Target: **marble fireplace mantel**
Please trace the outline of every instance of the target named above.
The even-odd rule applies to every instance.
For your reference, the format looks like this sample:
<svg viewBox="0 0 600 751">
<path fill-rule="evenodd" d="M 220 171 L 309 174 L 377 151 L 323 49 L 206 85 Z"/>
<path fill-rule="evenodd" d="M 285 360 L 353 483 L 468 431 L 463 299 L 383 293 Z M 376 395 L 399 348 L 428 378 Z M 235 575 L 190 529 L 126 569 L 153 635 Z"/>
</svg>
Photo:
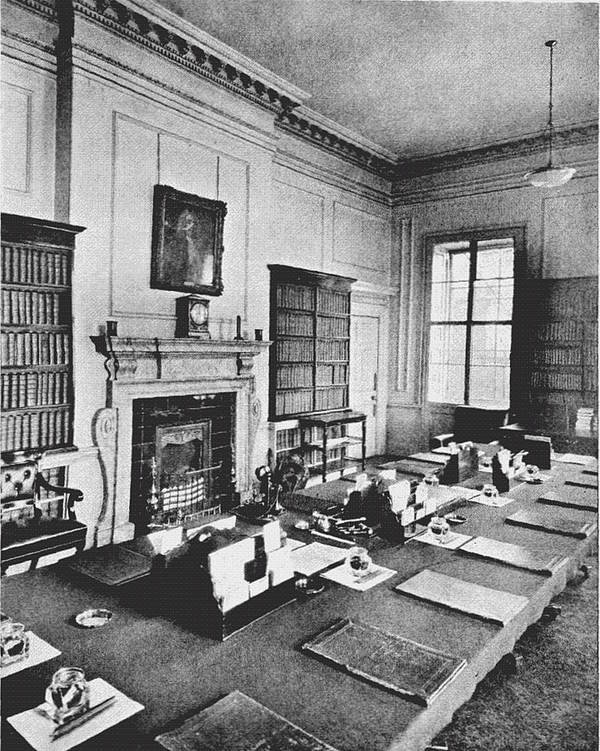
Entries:
<svg viewBox="0 0 600 751">
<path fill-rule="evenodd" d="M 91 337 L 98 353 L 104 357 L 104 367 L 107 372 L 106 387 L 106 408 L 99 410 L 94 420 L 93 431 L 100 454 L 105 482 L 104 500 L 94 537 L 98 545 L 130 539 L 135 531 L 129 519 L 131 485 L 133 400 L 161 397 L 231 392 L 236 394 L 235 426 L 236 489 L 243 498 L 251 492 L 253 452 L 256 433 L 261 419 L 262 407 L 256 396 L 253 371 L 254 357 L 268 351 L 271 342 L 246 340 L 205 340 L 189 338 L 172 338 L 110 337 L 104 334 Z"/>
<path fill-rule="evenodd" d="M 129 383 L 157 380 L 189 380 L 191 374 L 197 373 L 198 366 L 202 368 L 204 378 L 234 377 L 250 374 L 253 364 L 253 358 L 269 347 L 271 342 L 247 340 L 208 340 L 189 338 L 172 338 L 110 337 L 105 335 L 91 337 L 97 352 L 106 357 L 105 366 L 110 380 Z"/>
</svg>

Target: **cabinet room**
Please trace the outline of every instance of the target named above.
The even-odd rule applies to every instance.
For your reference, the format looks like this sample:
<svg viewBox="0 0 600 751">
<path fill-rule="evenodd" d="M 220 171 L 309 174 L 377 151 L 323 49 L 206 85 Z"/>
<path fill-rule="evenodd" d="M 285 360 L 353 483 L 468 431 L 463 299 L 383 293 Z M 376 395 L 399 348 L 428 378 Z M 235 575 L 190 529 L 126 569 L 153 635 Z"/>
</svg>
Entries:
<svg viewBox="0 0 600 751">
<path fill-rule="evenodd" d="M 6 750 L 213 751 L 592 751 L 598 739 L 598 43 L 598 4 L 586 2 L 455 2 L 416 0 L 2 0 L 1 502 L 0 727 Z"/>
</svg>

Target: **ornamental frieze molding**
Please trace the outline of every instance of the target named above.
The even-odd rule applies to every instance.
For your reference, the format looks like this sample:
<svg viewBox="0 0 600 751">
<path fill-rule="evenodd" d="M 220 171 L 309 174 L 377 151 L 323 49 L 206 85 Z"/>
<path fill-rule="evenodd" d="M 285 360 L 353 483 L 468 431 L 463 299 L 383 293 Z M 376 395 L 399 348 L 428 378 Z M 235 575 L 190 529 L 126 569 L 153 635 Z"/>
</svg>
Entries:
<svg viewBox="0 0 600 751">
<path fill-rule="evenodd" d="M 533 153 L 546 150 L 548 142 L 546 133 L 542 132 L 523 138 L 488 145 L 477 148 L 454 152 L 446 155 L 398 163 L 396 171 L 396 179 L 403 179 L 494 161 L 529 155 Z M 596 143 L 598 139 L 598 122 L 590 122 L 554 131 L 554 145 L 555 149 L 583 146 Z"/>
<path fill-rule="evenodd" d="M 276 121 L 276 126 L 315 145 L 328 151 L 343 159 L 379 176 L 390 179 L 394 176 L 394 169 L 395 165 L 393 161 L 384 159 L 367 150 L 355 145 L 307 119 L 298 115 L 292 111 L 284 111 L 279 114 Z"/>
<path fill-rule="evenodd" d="M 129 8 L 116 0 L 75 0 L 73 5 L 75 12 L 151 50 L 201 76 L 275 113 L 290 111 L 300 104 L 238 68 L 170 30 L 162 25 Z"/>
</svg>

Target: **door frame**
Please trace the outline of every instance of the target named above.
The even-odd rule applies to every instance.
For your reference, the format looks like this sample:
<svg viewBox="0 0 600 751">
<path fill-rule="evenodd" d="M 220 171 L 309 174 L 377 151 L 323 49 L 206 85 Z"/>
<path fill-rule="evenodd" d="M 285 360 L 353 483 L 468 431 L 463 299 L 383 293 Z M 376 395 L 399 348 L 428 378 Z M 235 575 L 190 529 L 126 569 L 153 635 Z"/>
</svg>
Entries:
<svg viewBox="0 0 600 751">
<path fill-rule="evenodd" d="M 388 287 L 381 287 L 358 282 L 353 285 L 351 301 L 351 317 L 358 316 L 370 317 L 378 319 L 379 330 L 377 384 L 377 407 L 375 431 L 375 454 L 385 453 L 388 394 L 388 351 L 390 308 L 390 299 L 394 291 Z M 349 364 L 352 370 L 352 357 Z"/>
</svg>

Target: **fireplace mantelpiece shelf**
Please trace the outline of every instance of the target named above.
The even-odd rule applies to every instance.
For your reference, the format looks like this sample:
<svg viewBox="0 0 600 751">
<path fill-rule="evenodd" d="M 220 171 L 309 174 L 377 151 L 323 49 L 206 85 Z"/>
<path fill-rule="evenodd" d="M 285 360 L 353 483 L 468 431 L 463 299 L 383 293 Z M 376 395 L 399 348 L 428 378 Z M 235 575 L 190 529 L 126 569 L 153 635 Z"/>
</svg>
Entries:
<svg viewBox="0 0 600 751">
<path fill-rule="evenodd" d="M 90 337 L 94 344 L 97 352 L 106 358 L 105 366 L 109 375 L 109 380 L 114 380 L 131 382 L 157 379 L 188 380 L 185 364 L 193 365 L 194 361 L 201 360 L 210 361 L 227 359 L 233 367 L 229 368 L 231 376 L 248 375 L 252 368 L 253 357 L 268 349 L 271 341 L 235 340 L 199 340 L 191 338 L 172 338 L 110 337 L 104 335 Z M 221 376 L 224 362 L 218 369 Z M 206 376 L 211 377 L 211 373 L 207 371 Z"/>
</svg>

